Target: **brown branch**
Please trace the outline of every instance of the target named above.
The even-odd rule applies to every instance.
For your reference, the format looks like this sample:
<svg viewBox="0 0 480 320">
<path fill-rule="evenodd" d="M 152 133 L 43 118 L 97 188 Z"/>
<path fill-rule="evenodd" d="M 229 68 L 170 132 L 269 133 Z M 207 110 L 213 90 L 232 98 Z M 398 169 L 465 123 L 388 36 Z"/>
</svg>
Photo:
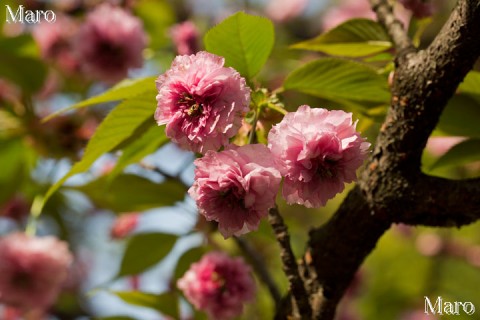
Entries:
<svg viewBox="0 0 480 320">
<path fill-rule="evenodd" d="M 480 219 L 480 204 L 478 198 L 478 180 L 454 181 L 426 176 L 420 172 L 421 155 L 427 140 L 436 125 L 445 105 L 480 54 L 480 2 L 476 0 L 460 0 L 443 29 L 427 50 L 417 52 L 411 51 L 411 44 L 401 27 L 394 19 L 386 0 L 370 0 L 381 22 L 388 31 L 398 50 L 399 54 L 392 92 L 391 106 L 377 138 L 373 152 L 357 185 L 350 193 L 332 218 L 324 226 L 312 230 L 304 260 L 308 278 L 307 283 L 316 283 L 308 287 L 311 300 L 316 302 L 312 307 L 314 319 L 333 319 L 337 305 L 362 262 L 375 247 L 378 240 L 393 222 L 442 226 L 463 225 Z M 285 307 L 279 310 L 289 310 Z"/>
<path fill-rule="evenodd" d="M 283 266 L 283 270 L 287 277 L 289 284 L 290 290 L 289 290 L 292 295 L 298 309 L 301 319 L 311 319 L 312 313 L 308 295 L 303 280 L 300 275 L 297 262 L 290 244 L 290 238 L 287 227 L 284 222 L 277 208 L 276 207 L 269 210 L 268 218 L 280 247 L 281 251 L 280 254 Z"/>
<path fill-rule="evenodd" d="M 391 4 L 387 1 L 383 0 L 370 0 L 370 2 L 372 9 L 376 14 L 379 22 L 384 26 L 386 30 L 393 42 L 395 47 L 399 53 L 399 55 L 406 53 L 416 51 L 412 43 L 407 34 L 403 25 L 395 16 L 393 12 L 393 8 Z"/>
<path fill-rule="evenodd" d="M 274 302 L 276 307 L 278 307 L 280 303 L 281 299 L 281 295 L 279 290 L 275 282 L 270 275 L 269 271 L 267 269 L 263 260 L 259 255 L 255 249 L 246 239 L 239 237 L 233 237 L 238 246 L 242 250 L 249 260 L 260 279 L 267 287 Z"/>
<path fill-rule="evenodd" d="M 416 205 L 416 210 L 405 212 L 394 222 L 400 222 L 412 225 L 420 225 L 436 227 L 458 227 L 470 224 L 480 219 L 480 178 L 464 180 L 452 180 L 436 177 L 422 175 L 416 184 L 414 190 L 419 191 L 412 195 L 414 201 Z"/>
</svg>

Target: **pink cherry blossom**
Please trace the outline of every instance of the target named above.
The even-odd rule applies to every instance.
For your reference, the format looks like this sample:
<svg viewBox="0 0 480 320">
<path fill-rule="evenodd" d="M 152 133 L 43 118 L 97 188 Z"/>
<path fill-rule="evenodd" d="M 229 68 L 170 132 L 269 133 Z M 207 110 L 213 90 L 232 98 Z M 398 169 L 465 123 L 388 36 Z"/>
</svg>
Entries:
<svg viewBox="0 0 480 320">
<path fill-rule="evenodd" d="M 182 290 L 188 300 L 198 309 L 206 312 L 211 319 L 230 319 L 241 314 L 245 302 L 253 300 L 255 292 L 255 284 L 251 274 L 251 270 L 241 257 L 231 258 L 220 252 L 212 252 L 205 255 L 199 262 L 192 264 L 190 268 L 177 283 L 178 288 Z"/>
<path fill-rule="evenodd" d="M 454 136 L 435 136 L 429 138 L 426 145 L 425 149 L 433 155 L 438 157 L 446 153 L 450 149 L 454 146 L 463 141 L 467 139 L 466 137 Z"/>
<path fill-rule="evenodd" d="M 204 153 L 209 150 L 217 150 L 221 147 L 229 144 L 229 139 L 235 135 L 241 124 L 242 114 L 248 111 L 250 96 L 250 90 L 247 86 L 244 78 L 232 68 L 224 68 L 224 58 L 206 52 L 200 52 L 194 55 L 177 56 L 174 60 L 170 69 L 164 74 L 159 76 L 156 82 L 158 91 L 155 118 L 159 125 L 166 124 L 166 135 L 183 148 L 196 152 Z"/>
<path fill-rule="evenodd" d="M 288 113 L 281 122 L 271 129 L 268 136 L 268 145 L 274 157 L 279 163 L 279 167 L 285 179 L 282 192 L 284 197 L 289 204 L 297 203 L 310 207 L 320 207 L 337 194 L 344 190 L 344 183 L 356 181 L 356 171 L 364 161 L 370 144 L 366 142 L 355 129 L 356 123 L 352 123 L 352 114 L 337 110 L 330 111 L 320 108 L 312 109 L 308 106 L 302 105 L 297 112 Z"/>
<path fill-rule="evenodd" d="M 21 221 L 29 215 L 30 206 L 26 199 L 22 195 L 18 194 L 15 195 L 4 204 L 0 206 L 0 217 L 7 217 L 17 221 Z"/>
<path fill-rule="evenodd" d="M 219 152 L 210 151 L 202 158 L 195 160 L 195 182 L 188 192 L 196 202 L 201 214 L 209 221 L 217 221 L 219 230 L 225 238 L 235 235 L 240 235 L 257 229 L 261 218 L 267 215 L 269 209 L 275 206 L 275 199 L 278 192 L 281 180 L 280 172 L 276 168 L 267 146 L 259 145 L 246 145 Z"/>
<path fill-rule="evenodd" d="M 308 0 L 270 0 L 265 10 L 266 15 L 273 20 L 277 22 L 286 22 L 299 16 L 305 9 L 308 3 Z"/>
<path fill-rule="evenodd" d="M 76 22 L 67 16 L 59 15 L 54 23 L 40 23 L 35 26 L 32 31 L 32 35 L 38 44 L 43 58 L 56 63 L 63 72 L 72 73 L 77 71 L 79 67 L 79 63 L 78 58 L 74 52 L 72 40 L 75 36 L 79 28 Z"/>
<path fill-rule="evenodd" d="M 112 239 L 123 239 L 128 235 L 137 227 L 139 219 L 139 213 L 126 213 L 128 214 L 123 214 L 116 218 L 111 228 L 110 234 Z"/>
<path fill-rule="evenodd" d="M 146 45 L 147 39 L 141 20 L 133 16 L 128 12 L 119 7 L 104 3 L 88 14 L 85 22 L 81 27 L 76 42 L 78 53 L 86 73 L 91 74 L 95 77 L 103 81 L 110 83 L 116 82 L 126 77 L 129 69 L 142 67 L 143 61 L 142 52 Z"/>
<path fill-rule="evenodd" d="M 363 18 L 376 20 L 376 15 L 372 10 L 368 0 L 341 0 L 333 7 L 327 10 L 324 15 L 322 21 L 322 30 L 329 30 L 350 19 L 357 18 Z M 394 8 L 395 16 L 406 26 L 408 26 L 409 19 L 409 15 L 405 9 L 401 5 L 396 5 Z"/>
<path fill-rule="evenodd" d="M 329 30 L 346 21 L 353 18 L 361 18 L 376 19 L 375 13 L 372 11 L 368 0 L 342 0 L 336 5 L 330 9 L 326 11 L 322 21 L 323 30 Z"/>
<path fill-rule="evenodd" d="M 37 238 L 28 236 L 22 233 L 15 233 L 6 236 L 0 240 L 0 302 L 26 311 L 33 309 L 45 309 L 51 306 L 55 301 L 63 284 L 66 279 L 69 266 L 72 260 L 72 256 L 68 250 L 67 244 L 52 237 L 47 237 Z"/>
<path fill-rule="evenodd" d="M 174 25 L 170 30 L 170 34 L 173 41 L 176 47 L 177 53 L 181 55 L 187 55 L 194 54 L 198 51 L 199 47 L 199 33 L 194 23 L 190 21 L 186 21 L 179 24 Z"/>
</svg>

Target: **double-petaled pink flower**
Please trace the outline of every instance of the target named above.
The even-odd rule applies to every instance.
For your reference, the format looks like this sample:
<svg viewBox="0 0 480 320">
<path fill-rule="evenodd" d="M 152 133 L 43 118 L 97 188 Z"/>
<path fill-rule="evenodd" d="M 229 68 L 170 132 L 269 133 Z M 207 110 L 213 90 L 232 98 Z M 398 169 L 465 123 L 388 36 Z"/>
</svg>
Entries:
<svg viewBox="0 0 480 320">
<path fill-rule="evenodd" d="M 198 309 L 206 312 L 211 319 L 231 319 L 241 314 L 245 302 L 253 300 L 255 292 L 255 284 L 251 274 L 251 268 L 239 257 L 235 258 L 231 258 L 220 252 L 212 252 L 204 256 L 199 262 L 192 264 L 190 268 L 181 279 L 178 280 L 177 285 L 183 292 L 188 300 Z"/>
<path fill-rule="evenodd" d="M 78 30 L 78 26 L 76 22 L 67 16 L 59 15 L 54 23 L 42 23 L 35 25 L 32 31 L 32 34 L 40 49 L 43 58 L 57 64 L 63 72 L 72 73 L 78 71 L 79 65 L 78 58 L 74 52 L 72 39 L 73 40 Z"/>
<path fill-rule="evenodd" d="M 84 24 L 82 25 L 76 40 L 76 48 L 86 73 L 90 74 L 103 81 L 110 83 L 116 82 L 126 77 L 129 69 L 142 67 L 143 61 L 142 52 L 146 45 L 147 39 L 141 20 L 133 16 L 122 8 L 113 6 L 106 3 L 98 6 L 94 11 L 89 13 Z"/>
<path fill-rule="evenodd" d="M 191 21 L 186 21 L 179 24 L 174 25 L 170 30 L 170 35 L 176 47 L 176 50 L 179 55 L 186 55 L 195 54 L 199 49 L 199 33 L 195 24 Z"/>
<path fill-rule="evenodd" d="M 12 306 L 26 311 L 34 309 L 46 309 L 54 303 L 67 277 L 68 270 L 69 266 L 72 261 L 72 257 L 68 249 L 67 244 L 52 237 L 37 238 L 28 236 L 22 233 L 14 233 L 0 239 L 0 303 Z"/>
<path fill-rule="evenodd" d="M 195 55 L 177 56 L 174 60 L 170 69 L 156 80 L 156 84 L 158 91 L 155 118 L 159 125 L 166 124 L 166 135 L 183 148 L 196 152 L 204 153 L 209 150 L 217 150 L 221 147 L 229 144 L 229 139 L 235 135 L 240 126 L 243 113 L 247 112 L 250 99 L 250 90 L 238 72 L 231 68 L 224 67 L 224 59 L 211 53 L 200 52 Z"/>
<path fill-rule="evenodd" d="M 234 235 L 240 235 L 257 229 L 261 218 L 267 215 L 269 209 L 275 206 L 275 199 L 278 192 L 281 180 L 280 172 L 276 168 L 272 157 L 265 145 L 246 145 L 219 152 L 210 151 L 202 158 L 195 160 L 195 182 L 188 192 L 196 202 L 200 212 L 209 221 L 217 221 L 219 230 L 225 238 Z"/>
<path fill-rule="evenodd" d="M 304 205 L 308 207 L 322 207 L 326 202 L 344 189 L 344 183 L 356 181 L 356 171 L 362 164 L 367 154 L 370 144 L 364 140 L 355 129 L 356 123 L 352 123 L 352 114 L 339 110 L 329 111 L 321 108 L 313 109 L 305 105 L 300 107 L 296 112 L 288 113 L 281 122 L 272 128 L 268 136 L 268 145 L 273 155 L 278 162 L 278 166 L 285 179 L 282 192 L 285 199 L 291 204 L 295 203 Z"/>
</svg>

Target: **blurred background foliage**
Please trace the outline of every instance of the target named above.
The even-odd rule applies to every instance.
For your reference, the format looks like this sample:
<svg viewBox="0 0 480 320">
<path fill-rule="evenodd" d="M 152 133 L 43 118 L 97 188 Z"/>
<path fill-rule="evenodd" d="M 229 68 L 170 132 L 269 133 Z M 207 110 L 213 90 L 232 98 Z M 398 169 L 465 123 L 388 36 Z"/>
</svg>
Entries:
<svg viewBox="0 0 480 320">
<path fill-rule="evenodd" d="M 207 31 L 237 11 L 268 17 L 274 22 L 274 29 L 257 29 L 267 41 L 255 51 L 256 56 L 245 71 L 251 85 L 275 89 L 286 110 L 293 111 L 301 104 L 350 111 L 359 121 L 357 127 L 370 142 L 374 142 L 390 100 L 388 77 L 394 71 L 392 50 L 388 37 L 378 24 L 366 19 L 350 21 L 337 28 L 327 25 L 332 19 L 373 18 L 366 3 L 364 12 L 351 1 L 292 0 L 293 8 L 279 0 L 182 0 L 129 0 L 114 2 L 131 11 L 142 20 L 149 37 L 149 45 L 144 51 L 144 68 L 129 71 L 129 79 L 113 86 L 91 78 L 79 70 L 64 70 L 58 60 L 45 58 L 31 34 L 36 25 L 6 23 L 5 9 L 0 10 L 0 209 L 0 232 L 4 234 L 25 228 L 33 203 L 49 193 L 39 223 L 38 234 L 54 234 L 68 241 L 76 257 L 70 280 L 57 304 L 48 312 L 53 319 L 160 319 L 162 315 L 177 319 L 182 315 L 202 319 L 206 316 L 191 309 L 175 288 L 175 282 L 205 251 L 221 249 L 233 255 L 244 255 L 233 240 L 224 240 L 216 231 L 216 226 L 197 215 L 195 206 L 185 193 L 192 181 L 194 155 L 183 151 L 168 142 L 163 131 L 152 119 L 156 105 L 154 79 L 168 68 L 177 52 L 169 30 L 175 23 L 190 20 L 199 28 L 199 47 L 220 54 L 235 45 L 235 39 L 213 31 L 202 41 Z M 442 296 L 445 301 L 470 301 L 479 307 L 480 227 L 479 223 L 457 230 L 417 228 L 395 225 L 383 238 L 361 269 L 339 308 L 338 319 L 423 319 L 424 298 Z M 422 165 L 425 173 L 456 179 L 479 176 L 480 169 L 480 73 L 472 70 L 449 103 L 425 150 Z M 309 229 L 327 221 L 349 190 L 351 185 L 322 209 L 286 205 L 279 196 L 279 207 L 290 229 L 294 251 L 299 257 L 303 252 Z M 420 48 L 428 45 L 447 18 L 454 1 L 434 0 L 436 11 L 432 17 L 410 20 L 411 14 L 397 4 L 402 21 L 409 23 L 409 31 Z M 282 290 L 286 293 L 286 280 L 281 270 L 278 250 L 268 223 L 263 221 L 258 231 L 245 235 Z M 21 4 L 32 10 L 50 9 L 79 20 L 100 1 L 93 0 L 43 1 L 2 1 L 13 8 Z M 257 278 L 258 298 L 246 308 L 243 319 L 271 319 L 275 308 L 266 287 Z M 262 125 L 256 129 L 261 142 L 270 126 L 279 120 L 279 115 L 271 110 L 261 116 Z M 4 306 L 0 308 L 0 319 L 16 319 L 16 312 Z M 73 110 L 57 114 L 48 121 L 41 119 L 71 105 Z M 226 51 L 227 64 L 238 66 L 238 62 Z M 223 22 L 221 31 L 230 28 Z"/>
</svg>

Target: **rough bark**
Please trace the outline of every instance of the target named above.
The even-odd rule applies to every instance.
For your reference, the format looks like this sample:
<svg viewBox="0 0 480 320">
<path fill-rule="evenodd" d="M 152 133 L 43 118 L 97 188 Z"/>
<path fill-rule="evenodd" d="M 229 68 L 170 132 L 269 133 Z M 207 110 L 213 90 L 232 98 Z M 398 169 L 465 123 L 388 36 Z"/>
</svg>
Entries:
<svg viewBox="0 0 480 320">
<path fill-rule="evenodd" d="M 480 0 L 460 0 L 443 28 L 428 48 L 417 52 L 408 39 L 401 25 L 393 16 L 391 7 L 386 0 L 370 0 L 380 22 L 388 32 L 397 50 L 396 65 L 391 104 L 377 139 L 371 156 L 356 186 L 349 194 L 332 218 L 325 225 L 311 230 L 308 245 L 303 259 L 304 277 L 310 297 L 314 319 L 334 319 L 336 308 L 358 268 L 375 247 L 380 238 L 392 223 L 402 222 L 412 225 L 423 225 L 445 227 L 465 225 L 480 220 L 480 179 L 457 181 L 427 176 L 421 172 L 421 154 L 447 102 L 480 55 Z M 283 319 L 289 316 L 281 311 L 290 309 L 283 306 L 277 315 L 277 319 Z"/>
</svg>

